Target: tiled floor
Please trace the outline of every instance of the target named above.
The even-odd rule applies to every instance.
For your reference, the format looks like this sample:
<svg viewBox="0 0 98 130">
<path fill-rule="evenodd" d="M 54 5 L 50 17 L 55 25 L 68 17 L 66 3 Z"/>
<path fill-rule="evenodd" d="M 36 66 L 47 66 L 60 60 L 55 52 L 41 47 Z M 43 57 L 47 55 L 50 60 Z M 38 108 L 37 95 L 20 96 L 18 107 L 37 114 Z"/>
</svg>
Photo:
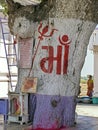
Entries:
<svg viewBox="0 0 98 130">
<path fill-rule="evenodd" d="M 63 129 L 61 130 L 98 130 L 98 105 L 86 104 L 80 104 L 78 105 L 77 106 L 77 110 L 76 110 L 78 115 L 77 118 L 77 123 L 75 127 Z M 5 125 L 4 126 L 3 120 L 3 116 L 1 116 L 0 121 L 0 130 L 29 130 L 29 128 L 30 124 L 26 125 L 23 125 L 12 123 Z"/>
</svg>

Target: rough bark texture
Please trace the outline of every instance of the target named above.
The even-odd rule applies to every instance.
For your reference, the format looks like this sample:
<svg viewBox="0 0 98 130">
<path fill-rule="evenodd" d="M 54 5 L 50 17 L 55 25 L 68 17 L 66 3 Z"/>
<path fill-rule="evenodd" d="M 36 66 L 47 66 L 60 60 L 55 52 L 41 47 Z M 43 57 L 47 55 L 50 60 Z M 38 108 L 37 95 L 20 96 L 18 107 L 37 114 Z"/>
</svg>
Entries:
<svg viewBox="0 0 98 130">
<path fill-rule="evenodd" d="M 34 55 L 38 46 L 38 49 L 34 60 L 33 71 L 32 75 L 38 78 L 38 83 L 36 97 L 36 101 L 34 96 L 31 99 L 33 105 L 36 102 L 36 107 L 32 109 L 31 113 L 33 113 L 33 128 L 38 130 L 41 128 L 46 130 L 50 130 L 59 129 L 62 127 L 73 126 L 75 119 L 75 108 L 76 104 L 75 99 L 78 94 L 81 70 L 85 59 L 87 48 L 89 41 L 90 36 L 96 25 L 98 21 L 98 0 L 69 0 L 71 1 L 65 0 L 50 0 L 52 1 L 44 0 L 40 5 L 36 6 L 30 5 L 25 7 L 19 4 L 20 3 L 15 3 L 11 0 L 7 0 L 9 9 L 9 25 L 11 32 L 19 38 L 20 38 L 23 43 L 24 38 L 33 40 L 32 51 Z M 19 66 L 19 74 L 18 91 L 22 84 L 24 78 L 30 69 Z M 19 52 L 22 53 L 27 54 L 24 52 Z M 31 52 L 29 56 L 32 56 Z"/>
<path fill-rule="evenodd" d="M 43 1 L 40 5 L 36 6 L 31 5 L 25 6 L 21 5 L 18 3 L 14 3 L 13 0 L 7 0 L 9 9 L 8 13 L 9 17 L 9 26 L 11 30 L 11 32 L 15 34 L 15 30 L 13 30 L 14 23 L 15 19 L 19 18 L 20 17 L 24 17 L 28 20 L 33 22 L 38 21 L 36 22 L 47 19 L 49 16 L 50 13 L 50 17 L 61 18 L 71 18 L 80 19 L 86 21 L 86 20 L 95 22 L 96 24 L 98 20 L 98 9 L 97 11 L 98 5 L 98 1 L 96 0 L 86 0 L 88 1 L 82 0 L 79 1 L 75 0 L 69 0 L 71 1 L 63 0 L 62 1 L 56 0 L 43 0 Z M 20 27 L 22 26 L 21 21 L 18 24 L 18 28 L 22 28 Z"/>
</svg>

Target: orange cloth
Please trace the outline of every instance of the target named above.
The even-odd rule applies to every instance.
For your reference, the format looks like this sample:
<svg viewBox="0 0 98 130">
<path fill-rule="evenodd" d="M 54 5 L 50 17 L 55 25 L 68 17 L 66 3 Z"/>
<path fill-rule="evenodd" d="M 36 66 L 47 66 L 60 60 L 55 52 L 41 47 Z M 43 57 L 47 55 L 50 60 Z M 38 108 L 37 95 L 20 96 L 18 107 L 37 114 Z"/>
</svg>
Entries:
<svg viewBox="0 0 98 130">
<path fill-rule="evenodd" d="M 88 87 L 87 90 L 88 88 L 87 94 L 88 96 L 92 96 L 93 89 L 94 87 L 92 78 L 91 80 L 90 78 L 87 82 Z"/>
</svg>

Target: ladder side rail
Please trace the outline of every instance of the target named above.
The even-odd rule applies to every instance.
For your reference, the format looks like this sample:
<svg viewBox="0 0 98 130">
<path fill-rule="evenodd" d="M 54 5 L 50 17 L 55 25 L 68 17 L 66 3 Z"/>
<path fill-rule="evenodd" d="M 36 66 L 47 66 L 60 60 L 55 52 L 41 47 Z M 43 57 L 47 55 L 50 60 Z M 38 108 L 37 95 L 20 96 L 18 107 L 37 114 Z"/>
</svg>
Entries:
<svg viewBox="0 0 98 130">
<path fill-rule="evenodd" d="M 3 39 L 5 52 L 7 64 L 9 76 L 10 84 L 11 90 L 12 88 L 12 83 L 11 80 L 12 82 L 10 69 L 9 62 L 9 61 L 7 57 L 7 51 L 5 39 L 3 28 L 3 24 L 2 26 L 3 23 L 0 18 L 1 25 L 0 23 L 1 27 L 2 37 Z"/>
</svg>

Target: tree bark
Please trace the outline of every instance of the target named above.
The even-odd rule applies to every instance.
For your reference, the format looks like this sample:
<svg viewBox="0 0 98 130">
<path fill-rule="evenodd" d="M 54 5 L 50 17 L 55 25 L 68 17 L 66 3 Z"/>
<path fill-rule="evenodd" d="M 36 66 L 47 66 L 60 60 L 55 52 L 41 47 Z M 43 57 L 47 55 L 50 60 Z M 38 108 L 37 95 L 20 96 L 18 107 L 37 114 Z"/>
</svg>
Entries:
<svg viewBox="0 0 98 130">
<path fill-rule="evenodd" d="M 33 129 L 40 129 L 47 130 L 59 129 L 65 127 L 73 126 L 75 121 L 76 98 L 78 95 L 80 79 L 81 70 L 84 63 L 90 36 L 96 25 L 98 21 L 98 0 L 71 0 L 69 1 L 65 0 L 59 1 L 61 0 L 56 0 L 48 6 L 47 0 L 43 2 L 39 6 L 35 8 L 35 5 L 33 8 L 30 6 L 22 7 L 24 6 L 19 6 L 18 10 L 16 9 L 19 13 L 13 12 L 14 8 L 9 10 L 9 25 L 11 32 L 21 38 L 22 41 L 25 38 L 31 38 L 31 42 L 33 39 L 33 44 L 32 49 L 33 51 L 33 56 L 37 52 L 35 56 L 34 61 L 32 72 L 32 76 L 36 77 L 38 78 L 38 82 L 36 95 L 36 99 L 32 104 L 36 102 L 36 106 L 34 111 L 33 124 Z M 18 88 L 22 86 L 22 82 L 24 78 L 27 74 L 30 69 L 19 66 L 19 84 Z M 28 11 L 26 10 L 28 7 L 30 12 L 32 9 L 32 13 L 27 16 Z M 12 2 L 9 6 L 14 5 L 15 8 L 16 4 Z M 27 12 L 22 15 L 24 9 Z M 26 55 L 25 51 L 23 55 Z M 34 17 L 36 13 L 36 18 Z M 30 53 L 28 57 L 32 54 Z M 43 10 L 45 11 L 43 14 Z M 22 53 L 24 52 L 19 52 Z"/>
</svg>

